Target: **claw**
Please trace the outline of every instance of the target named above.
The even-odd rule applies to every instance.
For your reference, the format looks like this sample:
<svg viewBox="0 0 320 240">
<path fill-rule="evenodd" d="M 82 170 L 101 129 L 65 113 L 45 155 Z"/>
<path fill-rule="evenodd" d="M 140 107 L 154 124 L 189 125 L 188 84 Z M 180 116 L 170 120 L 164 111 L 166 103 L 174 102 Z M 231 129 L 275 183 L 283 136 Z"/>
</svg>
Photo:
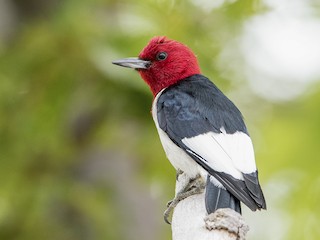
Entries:
<svg viewBox="0 0 320 240">
<path fill-rule="evenodd" d="M 170 215 L 170 213 L 172 209 L 168 208 L 167 208 L 164 213 L 164 220 L 167 224 L 171 225 L 171 223 L 168 219 Z"/>
<path fill-rule="evenodd" d="M 164 220 L 167 224 L 171 225 L 171 223 L 168 219 L 171 213 L 176 206 L 179 202 L 180 201 L 178 197 L 176 195 L 175 199 L 172 200 L 167 203 L 167 208 L 164 213 Z"/>
<path fill-rule="evenodd" d="M 171 223 L 168 219 L 173 209 L 177 206 L 180 201 L 190 196 L 197 194 L 203 193 L 203 192 L 205 188 L 205 184 L 200 176 L 195 179 L 191 179 L 181 192 L 178 192 L 173 200 L 169 201 L 167 204 L 167 208 L 164 213 L 164 221 L 169 224 L 171 225 Z"/>
<path fill-rule="evenodd" d="M 181 171 L 183 170 L 177 169 L 176 174 L 176 180 L 178 180 L 179 176 L 185 172 Z"/>
</svg>

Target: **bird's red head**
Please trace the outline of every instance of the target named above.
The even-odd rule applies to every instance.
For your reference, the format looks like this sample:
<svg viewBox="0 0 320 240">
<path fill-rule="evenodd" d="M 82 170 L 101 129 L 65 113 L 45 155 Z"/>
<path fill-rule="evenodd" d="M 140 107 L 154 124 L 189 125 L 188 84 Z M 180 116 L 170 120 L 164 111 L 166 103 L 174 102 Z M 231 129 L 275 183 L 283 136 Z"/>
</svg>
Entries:
<svg viewBox="0 0 320 240">
<path fill-rule="evenodd" d="M 163 37 L 153 37 L 148 44 L 141 52 L 138 59 L 130 58 L 112 62 L 121 66 L 134 68 L 139 71 L 141 76 L 150 87 L 154 95 L 154 96 L 163 89 L 168 87 L 189 76 L 200 73 L 200 69 L 195 55 L 188 47 L 176 41 Z"/>
<path fill-rule="evenodd" d="M 200 74 L 200 69 L 196 57 L 192 51 L 186 46 L 176 41 L 169 39 L 165 37 L 155 37 L 150 40 L 147 46 L 143 49 L 139 55 L 139 59 L 150 61 L 151 63 L 150 67 L 146 69 L 140 69 L 139 72 L 141 76 L 146 82 L 150 87 L 154 95 L 163 89 L 176 83 L 180 80 L 195 74 Z"/>
</svg>

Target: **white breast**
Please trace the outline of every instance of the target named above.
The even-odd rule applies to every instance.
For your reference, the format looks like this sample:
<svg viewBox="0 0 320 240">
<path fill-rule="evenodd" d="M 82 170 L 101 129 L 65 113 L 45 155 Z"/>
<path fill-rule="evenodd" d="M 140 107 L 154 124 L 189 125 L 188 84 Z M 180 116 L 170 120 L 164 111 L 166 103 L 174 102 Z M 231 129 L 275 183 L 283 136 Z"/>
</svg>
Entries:
<svg viewBox="0 0 320 240">
<path fill-rule="evenodd" d="M 162 93 L 163 90 L 157 94 L 153 102 L 152 111 L 152 115 L 162 144 L 167 157 L 175 169 L 179 169 L 186 173 L 190 178 L 195 178 L 197 174 L 201 174 L 201 176 L 206 177 L 206 171 L 195 162 L 190 156 L 185 153 L 185 151 L 178 147 L 168 136 L 159 126 L 159 124 L 157 118 L 157 102 L 159 97 Z"/>
</svg>

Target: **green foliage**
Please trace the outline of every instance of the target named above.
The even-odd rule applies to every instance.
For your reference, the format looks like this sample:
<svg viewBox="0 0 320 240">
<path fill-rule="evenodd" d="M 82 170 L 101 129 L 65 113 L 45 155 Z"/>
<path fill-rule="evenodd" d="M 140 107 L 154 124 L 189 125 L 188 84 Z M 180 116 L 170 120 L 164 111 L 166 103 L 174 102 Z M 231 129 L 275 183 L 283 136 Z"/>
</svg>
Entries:
<svg viewBox="0 0 320 240">
<path fill-rule="evenodd" d="M 210 77 L 224 90 L 232 90 L 245 82 L 241 80 L 228 79 L 216 66 L 217 59 L 227 42 L 238 34 L 240 25 L 249 17 L 265 10 L 260 1 L 252 0 L 227 2 L 220 8 L 207 11 L 194 5 L 191 1 L 124 1 L 100 0 L 62 1 L 52 0 L 47 8 L 34 8 L 39 14 L 34 16 L 19 14 L 20 19 L 14 26 L 14 33 L 1 41 L 0 56 L 0 214 L 0 239 L 62 239 L 161 239 L 170 237 L 170 228 L 163 223 L 161 213 L 174 191 L 175 171 L 166 160 L 151 118 L 150 110 L 152 98 L 148 88 L 134 71 L 117 68 L 110 63 L 114 59 L 138 55 L 140 50 L 153 35 L 165 35 L 183 42 L 195 50 L 204 73 Z M 319 144 L 318 135 L 320 131 L 319 88 L 297 100 L 281 104 L 273 103 L 253 97 L 252 102 L 257 101 L 254 110 L 262 105 L 271 110 L 254 119 L 254 111 L 243 109 L 246 115 L 257 150 L 257 160 L 263 185 L 267 186 L 270 181 L 279 179 L 290 187 L 278 205 L 289 217 L 289 229 L 283 239 L 317 239 L 320 235 L 317 225 L 319 221 L 320 211 L 317 201 L 320 197 L 319 159 Z M 19 9 L 19 1 L 15 1 L 15 6 Z M 253 236 L 260 240 L 264 236 Z"/>
</svg>

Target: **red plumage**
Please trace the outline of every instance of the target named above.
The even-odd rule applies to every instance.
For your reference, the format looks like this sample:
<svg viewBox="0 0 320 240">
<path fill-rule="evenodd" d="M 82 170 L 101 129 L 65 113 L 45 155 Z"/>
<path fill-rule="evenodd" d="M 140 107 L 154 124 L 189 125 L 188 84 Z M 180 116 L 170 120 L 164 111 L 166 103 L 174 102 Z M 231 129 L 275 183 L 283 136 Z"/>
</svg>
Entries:
<svg viewBox="0 0 320 240">
<path fill-rule="evenodd" d="M 198 62 L 196 57 L 190 49 L 185 45 L 176 41 L 168 39 L 169 38 L 163 36 L 159 36 L 151 39 L 147 46 L 143 49 L 139 55 L 139 59 L 150 61 L 152 62 L 152 67 L 145 69 L 138 69 L 141 76 L 144 80 L 150 87 L 152 91 L 154 96 L 161 90 L 178 82 L 178 81 L 195 74 L 200 74 L 200 70 Z M 163 52 L 167 53 L 167 57 L 166 61 L 162 61 L 157 59 L 157 55 L 159 52 Z"/>
</svg>

